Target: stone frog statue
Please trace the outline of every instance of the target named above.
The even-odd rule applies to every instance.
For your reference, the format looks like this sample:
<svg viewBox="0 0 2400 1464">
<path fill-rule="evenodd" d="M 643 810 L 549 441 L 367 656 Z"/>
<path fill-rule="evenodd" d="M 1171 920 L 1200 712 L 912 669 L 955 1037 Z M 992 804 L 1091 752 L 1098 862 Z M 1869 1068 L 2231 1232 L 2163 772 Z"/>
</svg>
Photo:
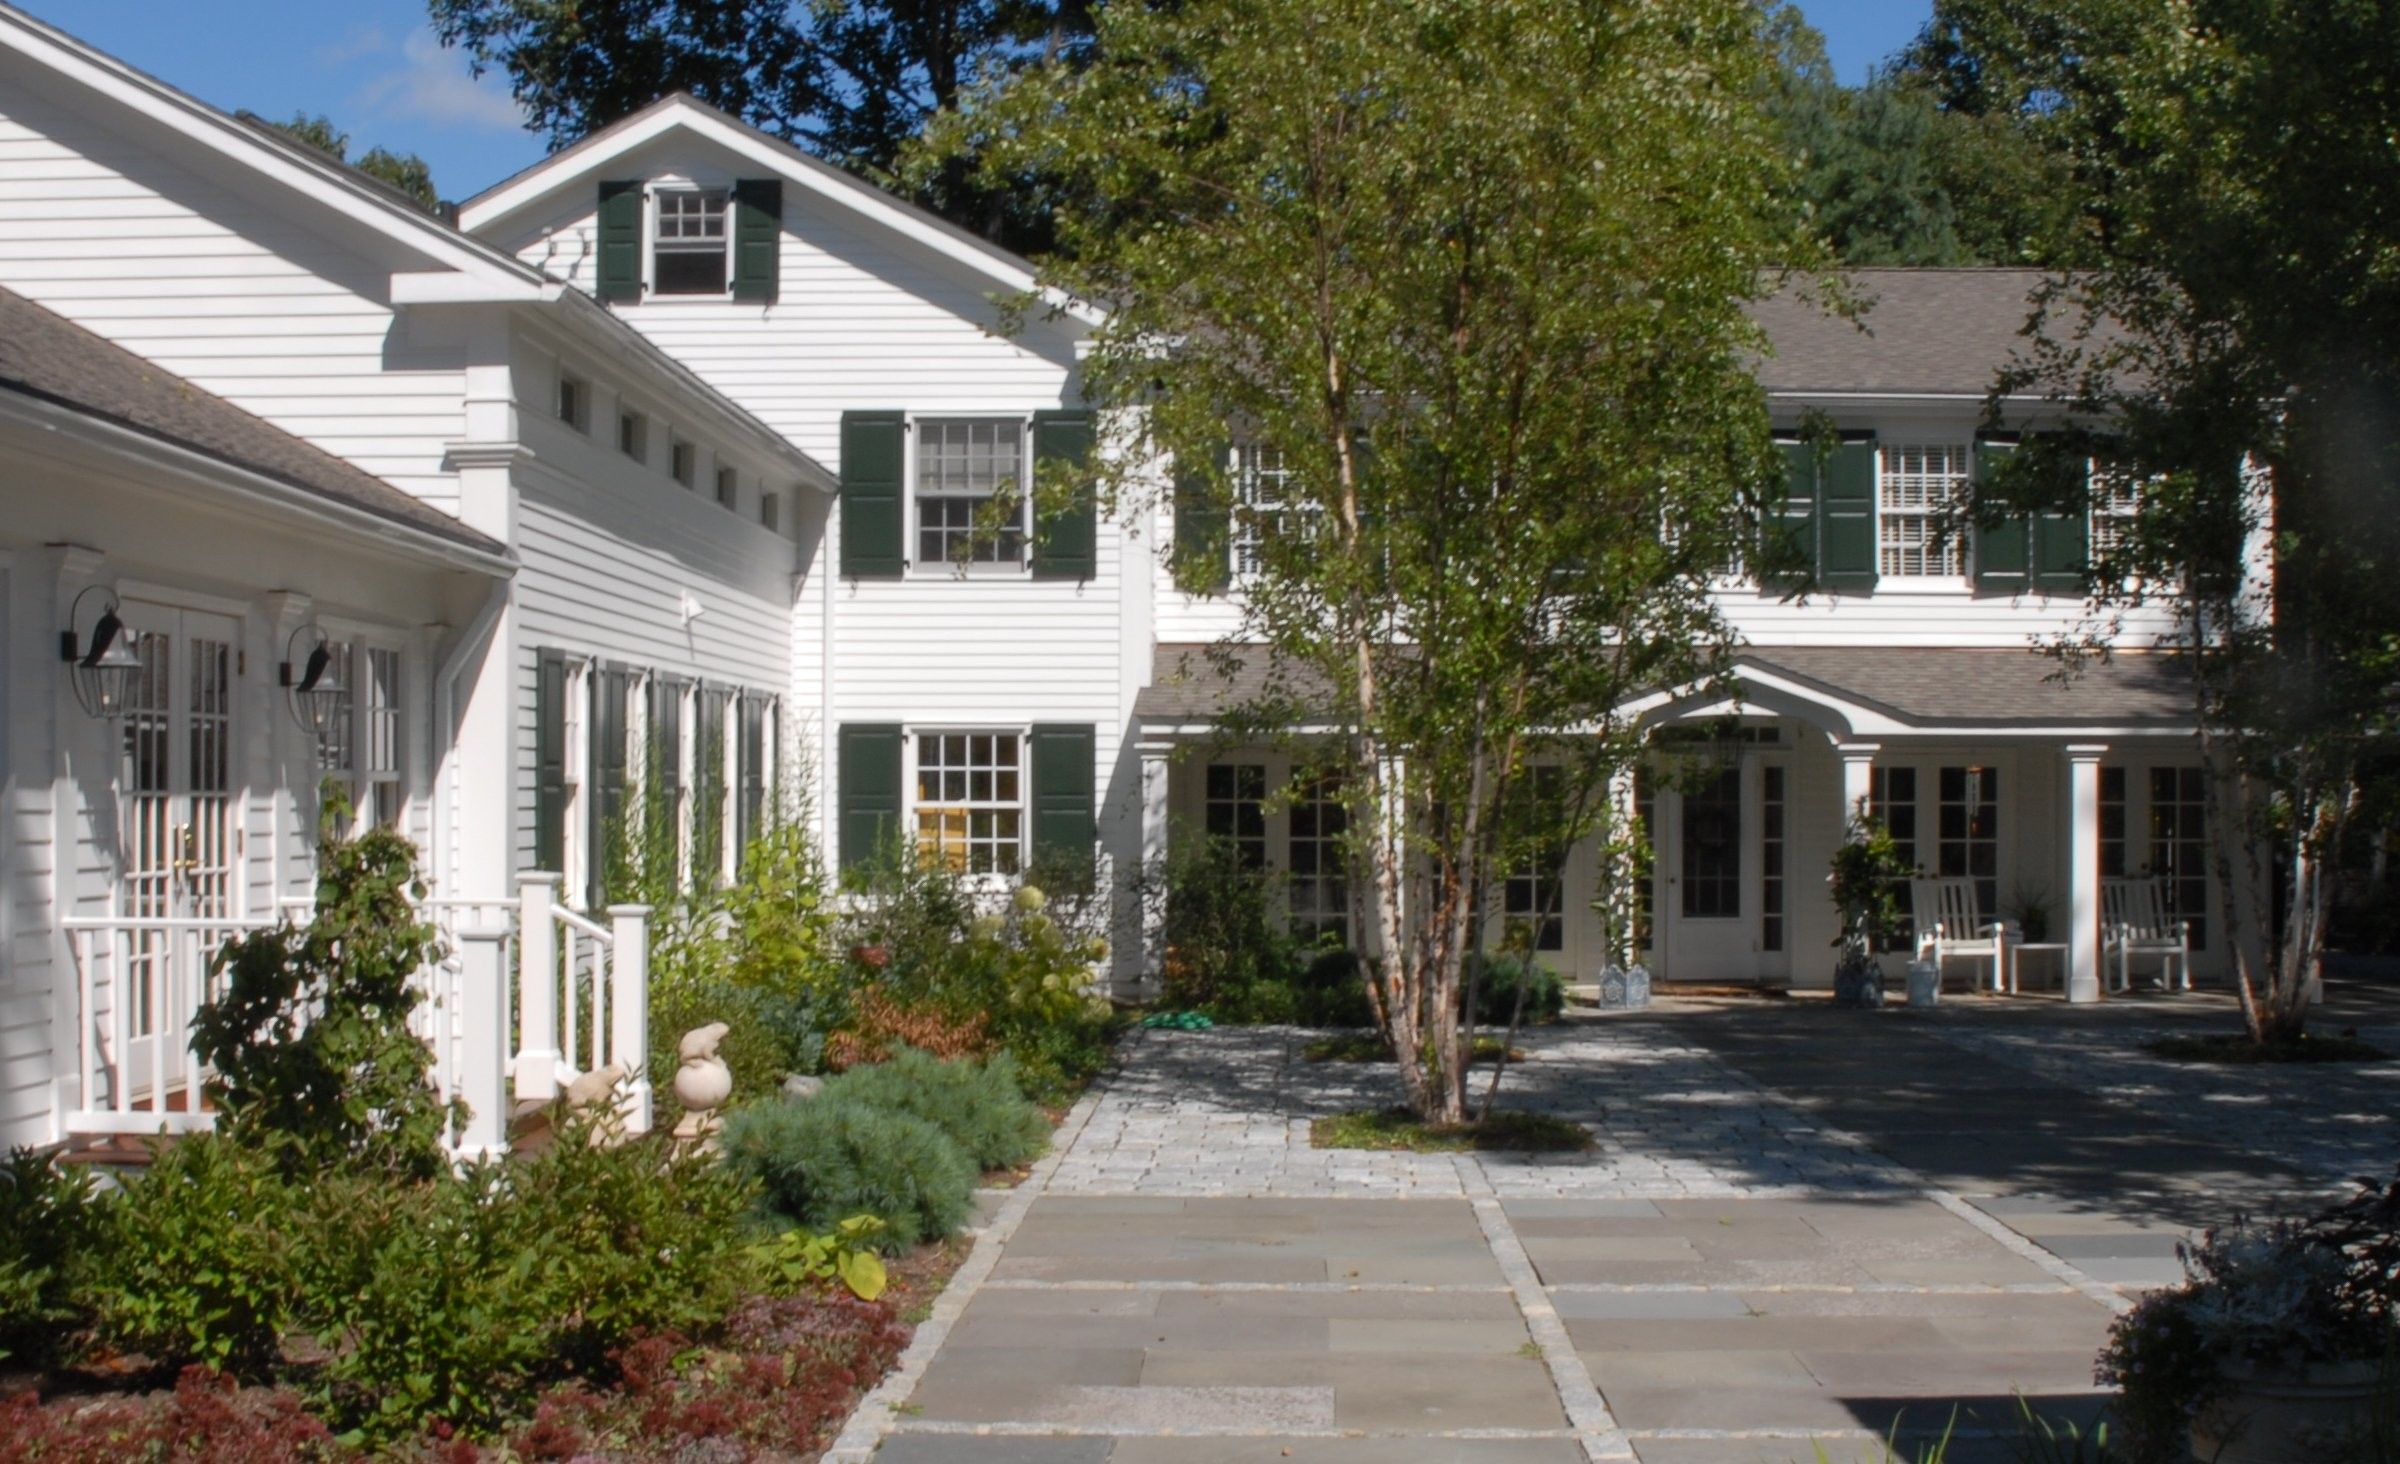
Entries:
<svg viewBox="0 0 2400 1464">
<path fill-rule="evenodd" d="M 679 1066 L 673 1081 L 673 1091 L 684 1113 L 674 1132 L 677 1140 L 685 1142 L 710 1142 L 722 1126 L 720 1111 L 733 1093 L 733 1076 L 729 1066 L 719 1055 L 720 1044 L 731 1028 L 719 1021 L 687 1032 L 679 1043 Z"/>
</svg>

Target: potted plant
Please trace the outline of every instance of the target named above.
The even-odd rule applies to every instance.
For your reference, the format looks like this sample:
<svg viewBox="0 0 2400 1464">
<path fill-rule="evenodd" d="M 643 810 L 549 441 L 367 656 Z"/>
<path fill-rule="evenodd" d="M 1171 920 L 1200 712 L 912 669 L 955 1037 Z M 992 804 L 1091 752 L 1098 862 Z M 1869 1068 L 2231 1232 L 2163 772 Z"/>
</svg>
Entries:
<svg viewBox="0 0 2400 1464">
<path fill-rule="evenodd" d="M 2049 932 L 2051 908 L 2048 892 L 2038 887 L 2029 888 L 2020 885 L 2013 894 L 2008 914 L 2025 942 L 2046 943 L 2050 938 Z"/>
<path fill-rule="evenodd" d="M 1851 816 L 1844 841 L 1833 856 L 1828 876 L 1829 894 L 1840 915 L 1840 932 L 1834 943 L 1839 951 L 1835 972 L 1836 1004 L 1865 1007 L 1882 1005 L 1882 971 L 1876 955 L 1903 921 L 1897 893 L 1898 886 L 1912 871 L 1882 823 L 1869 815 L 1862 800 Z"/>
<path fill-rule="evenodd" d="M 2135 1461 L 2182 1459 L 2184 1450 L 2215 1464 L 2293 1464 L 2344 1457 L 2368 1429 L 2377 1388 L 2400 1341 L 2400 1179 L 2298 1222 L 2234 1223 L 2179 1251 L 2187 1277 L 2180 1285 L 2152 1292 L 2113 1325 L 2098 1368 L 2100 1380 L 2122 1390 L 2117 1412 Z"/>
</svg>

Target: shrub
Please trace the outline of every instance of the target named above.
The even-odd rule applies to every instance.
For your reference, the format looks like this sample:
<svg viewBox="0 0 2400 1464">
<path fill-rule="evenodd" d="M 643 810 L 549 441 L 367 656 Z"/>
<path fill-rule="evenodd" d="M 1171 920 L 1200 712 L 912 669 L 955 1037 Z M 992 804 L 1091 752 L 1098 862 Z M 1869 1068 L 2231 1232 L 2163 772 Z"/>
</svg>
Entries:
<svg viewBox="0 0 2400 1464">
<path fill-rule="evenodd" d="M 755 1103 L 732 1114 L 721 1140 L 728 1163 L 760 1184 L 767 1206 L 786 1220 L 814 1229 L 826 1229 L 853 1215 L 873 1215 L 886 1226 L 881 1240 L 895 1247 L 948 1236 L 962 1224 L 970 1210 L 977 1169 L 964 1150 L 937 1127 L 917 1117 L 826 1094 L 810 1100 Z"/>
<path fill-rule="evenodd" d="M 325 1368 L 326 1398 L 335 1416 L 380 1440 L 401 1437 L 434 1421 L 483 1432 L 528 1404 L 535 1389 L 565 1375 L 605 1373 L 610 1353 L 649 1331 L 696 1328 L 724 1314 L 750 1269 L 744 1226 L 756 1196 L 741 1178 L 701 1155 L 677 1152 L 661 1135 L 596 1146 L 587 1127 L 574 1122 L 530 1160 L 488 1164 L 423 1185 L 393 1185 L 369 1176 L 336 1176 L 316 1189 L 306 1320 L 333 1353 Z"/>
<path fill-rule="evenodd" d="M 1106 959 L 1109 894 L 1083 884 L 1066 898 L 1052 899 L 1034 871 L 1004 900 L 976 887 L 960 874 L 902 857 L 873 864 L 862 876 L 861 901 L 840 928 L 858 986 L 872 986 L 901 1013 L 937 1013 L 955 1024 L 979 1024 L 991 1043 L 1015 1054 L 1029 1092 L 1056 1097 L 1100 1069 L 1114 1028 L 1114 1012 L 1091 989 L 1096 964 Z M 829 1063 L 872 1056 L 876 1038 L 862 1010 L 856 1047 L 837 1038 Z M 895 1033 L 910 1045 L 941 1053 L 938 1046 Z"/>
<path fill-rule="evenodd" d="M 66 1166 L 29 1148 L 17 1148 L 0 1169 L 0 1360 L 44 1366 L 58 1359 L 89 1320 L 90 1307 L 81 1276 L 103 1235 L 107 1216 L 90 1170 Z"/>
<path fill-rule="evenodd" d="M 1514 1018 L 1529 1023 L 1556 1021 L 1564 1011 L 1565 985 L 1559 976 L 1537 961 L 1510 955 L 1484 957 L 1468 974 L 1468 983 L 1476 989 L 1475 1022 L 1506 1028 Z M 1523 993 L 1522 1016 L 1517 1018 L 1519 993 Z M 1462 985 L 1462 1008 L 1466 989 Z"/>
<path fill-rule="evenodd" d="M 315 915 L 306 926 L 286 925 L 234 938 L 211 962 L 211 987 L 223 993 L 200 1007 L 193 1020 L 191 1049 L 213 1073 L 207 1090 L 225 1136 L 246 1142 L 273 1138 L 276 1152 L 301 1170 L 358 1159 L 418 1175 L 431 1174 L 442 1162 L 441 1139 L 463 1109 L 440 1099 L 431 1082 L 432 1052 L 409 1028 L 409 1016 L 422 998 L 411 978 L 440 955 L 435 933 L 415 908 L 424 896 L 412 844 L 389 829 L 375 828 L 353 840 L 330 834 L 342 800 L 327 797 L 328 832 L 321 845 Z"/>
<path fill-rule="evenodd" d="M 1246 865 L 1236 844 L 1214 836 L 1183 841 L 1150 880 L 1143 899 L 1155 912 L 1166 953 L 1162 984 L 1162 1002 L 1171 1009 L 1203 1011 L 1221 1023 L 1299 1021 L 1299 988 L 1310 959 L 1310 949 L 1288 931 L 1280 889 L 1270 874 Z"/>
<path fill-rule="evenodd" d="M 987 1060 L 942 1061 L 917 1050 L 903 1048 L 887 1063 L 855 1069 L 833 1080 L 823 1096 L 862 1103 L 918 1117 L 946 1133 L 982 1170 L 1008 1168 L 1036 1158 L 1047 1146 L 1050 1127 L 1041 1112 L 1024 1096 L 1013 1057 L 1004 1051 Z"/>
<path fill-rule="evenodd" d="M 826 1047 L 826 1065 L 836 1073 L 888 1061 L 896 1051 L 914 1049 L 944 1060 L 968 1059 L 992 1050 L 982 1014 L 954 1016 L 932 1005 L 904 1005 L 879 986 L 867 985 L 855 994 L 851 1027 L 833 1035 Z"/>
<path fill-rule="evenodd" d="M 300 1203 L 272 1154 L 217 1135 L 199 1134 L 160 1150 L 147 1172 L 135 1177 L 108 1207 L 108 1222 L 91 1276 L 100 1332 L 107 1340 L 165 1363 L 198 1363 L 251 1376 L 278 1359 L 280 1340 L 302 1300 L 294 1268 L 294 1246 L 312 1232 L 300 1223 Z"/>
</svg>

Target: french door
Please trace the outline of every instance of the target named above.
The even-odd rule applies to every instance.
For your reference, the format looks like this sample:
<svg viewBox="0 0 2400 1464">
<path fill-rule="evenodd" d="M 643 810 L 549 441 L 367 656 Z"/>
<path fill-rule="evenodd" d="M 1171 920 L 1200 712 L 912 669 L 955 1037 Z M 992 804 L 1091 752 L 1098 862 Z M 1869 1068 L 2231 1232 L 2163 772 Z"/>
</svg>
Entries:
<svg viewBox="0 0 2400 1464">
<path fill-rule="evenodd" d="M 1653 810 L 1654 906 L 1653 952 L 1659 976 L 1668 980 L 1749 982 L 1788 975 L 1787 764 L 1777 749 L 1744 747 L 1714 765 L 1690 770 L 1658 787 Z"/>
<path fill-rule="evenodd" d="M 143 664 L 120 724 L 122 838 L 118 912 L 130 923 L 113 1024 L 125 1047 L 120 1067 L 131 1098 L 163 1107 L 190 1078 L 187 1045 L 190 1018 L 201 998 L 209 956 L 234 927 L 238 881 L 234 813 L 236 622 L 225 616 L 128 601 L 123 612 Z"/>
</svg>

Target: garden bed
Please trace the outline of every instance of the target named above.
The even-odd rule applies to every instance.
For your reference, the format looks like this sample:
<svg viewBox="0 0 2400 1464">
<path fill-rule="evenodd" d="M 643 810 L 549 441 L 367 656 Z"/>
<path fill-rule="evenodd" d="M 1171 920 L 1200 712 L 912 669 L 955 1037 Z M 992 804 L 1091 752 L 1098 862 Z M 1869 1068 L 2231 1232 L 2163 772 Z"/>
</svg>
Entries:
<svg viewBox="0 0 2400 1464">
<path fill-rule="evenodd" d="M 1429 1123 L 1404 1106 L 1347 1112 L 1311 1121 L 1311 1144 L 1320 1149 L 1358 1149 L 1428 1153 L 1483 1152 L 1584 1152 L 1593 1146 L 1592 1136 L 1583 1126 L 1552 1115 L 1503 1110 L 1481 1123 L 1446 1125 Z"/>
<path fill-rule="evenodd" d="M 2214 1033 L 2170 1036 L 2145 1043 L 2146 1052 L 2176 1062 L 2240 1065 L 2266 1064 L 2367 1063 L 2389 1060 L 2390 1054 L 2347 1033 L 2327 1036 L 2305 1033 L 2285 1041 L 2261 1044 L 2242 1033 Z"/>
<path fill-rule="evenodd" d="M 1310 1062 L 1337 1062 L 1359 1064 L 1390 1063 L 1396 1059 L 1387 1040 L 1377 1033 L 1364 1032 L 1330 1036 L 1311 1041 L 1302 1050 L 1303 1060 Z M 1474 1039 L 1470 1062 L 1485 1063 L 1497 1061 L 1505 1049 L 1508 1062 L 1521 1062 L 1526 1059 L 1522 1049 L 1505 1048 L 1501 1038 L 1481 1034 Z"/>
</svg>

